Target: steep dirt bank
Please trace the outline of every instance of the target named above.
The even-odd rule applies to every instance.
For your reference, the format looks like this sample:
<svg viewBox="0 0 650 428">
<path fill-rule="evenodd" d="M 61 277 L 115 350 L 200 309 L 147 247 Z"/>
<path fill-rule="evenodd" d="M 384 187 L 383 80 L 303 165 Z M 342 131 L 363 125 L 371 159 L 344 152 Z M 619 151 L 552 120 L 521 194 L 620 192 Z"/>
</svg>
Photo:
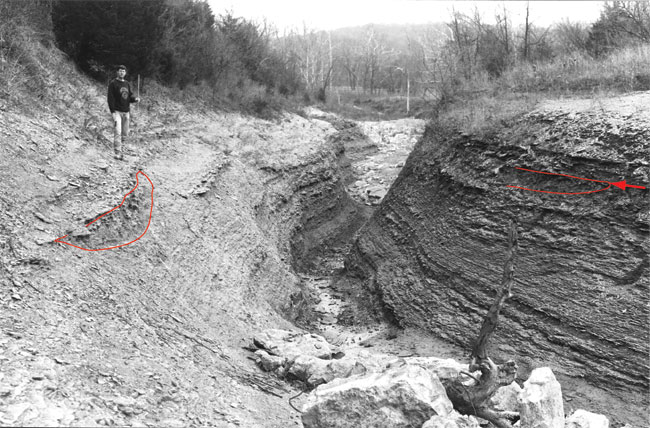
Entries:
<svg viewBox="0 0 650 428">
<path fill-rule="evenodd" d="M 507 220 L 519 220 L 521 237 L 512 299 L 507 303 L 491 354 L 500 357 L 518 357 L 524 378 L 531 367 L 543 363 L 568 376 L 562 382 L 569 391 L 569 400 L 592 399 L 592 405 L 607 411 L 618 425 L 623 422 L 646 423 L 648 379 L 648 252 L 648 190 L 618 188 L 585 195 L 556 195 L 506 188 L 510 185 L 561 192 L 581 192 L 605 188 L 605 184 L 514 170 L 518 167 L 615 182 L 626 179 L 630 183 L 648 187 L 650 96 L 646 93 L 595 102 L 588 100 L 550 103 L 493 133 L 481 136 L 463 135 L 440 128 L 429 128 L 381 205 L 360 233 L 346 262 L 345 280 L 352 295 L 360 283 L 366 290 L 358 300 L 377 302 L 370 314 L 380 307 L 400 324 L 421 327 L 451 341 L 467 346 L 475 336 L 502 274 Z M 598 392 L 575 380 L 582 378 L 604 390 Z"/>
<path fill-rule="evenodd" d="M 306 189 L 301 192 L 312 195 L 303 215 L 300 228 L 292 239 L 292 248 L 296 267 L 299 271 L 328 276 L 334 271 L 342 267 L 342 255 L 348 251 L 353 235 L 372 214 L 374 205 L 378 205 L 396 178 L 413 146 L 423 133 L 425 121 L 417 119 L 404 119 L 375 122 L 354 122 L 314 108 L 305 109 L 307 117 L 325 120 L 333 125 L 337 131 L 330 139 L 338 155 L 338 177 L 328 186 L 322 187 L 315 193 Z"/>
<path fill-rule="evenodd" d="M 307 328 L 322 334 L 335 344 L 368 342 L 378 347 L 380 337 L 390 336 L 385 347 L 397 355 L 403 353 L 412 354 L 414 348 L 437 349 L 441 354 L 449 351 L 450 346 L 440 342 L 421 344 L 421 333 L 413 331 L 403 335 L 383 323 L 356 326 L 347 324 L 346 316 L 349 300 L 338 290 L 331 287 L 333 278 L 343 267 L 344 256 L 349 252 L 355 234 L 371 216 L 376 206 L 392 184 L 417 140 L 422 136 L 425 121 L 417 119 L 403 119 L 375 122 L 356 122 L 313 108 L 306 108 L 305 116 L 324 120 L 332 124 L 338 131 L 330 138 L 338 154 L 338 171 L 340 179 L 315 193 L 304 208 L 301 224 L 292 238 L 292 253 L 295 267 L 303 280 L 301 291 L 293 298 L 300 304 L 298 321 Z M 402 340 L 395 340 L 399 336 Z"/>
<path fill-rule="evenodd" d="M 113 161 L 102 90 L 82 82 L 86 96 L 83 112 L 97 122 L 92 130 L 83 116 L 55 113 L 45 105 L 26 112 L 9 111 L 1 112 L 0 186 L 0 247 L 2 298 L 0 352 L 0 415 L 3 424 L 186 426 L 190 425 L 284 427 L 300 424 L 286 399 L 294 393 L 290 387 L 258 371 L 242 347 L 253 333 L 268 328 L 292 328 L 283 315 L 292 312 L 290 296 L 299 289 L 300 280 L 293 272 L 290 240 L 305 219 L 305 211 L 339 184 L 338 167 L 340 151 L 330 139 L 336 130 L 325 122 L 288 115 L 273 123 L 233 114 L 188 113 L 185 107 L 167 100 L 145 103 L 134 113 L 134 130 L 126 162 Z M 154 184 L 153 216 L 147 233 L 133 245 L 106 251 L 88 252 L 53 241 L 67 233 L 71 242 L 89 249 L 106 248 L 134 238 L 146 225 L 151 206 L 151 186 L 140 176 L 140 187 L 126 199 L 123 207 L 85 229 L 84 224 L 117 205 L 134 186 L 136 171 L 144 171 Z"/>
<path fill-rule="evenodd" d="M 349 174 L 349 162 L 345 155 L 345 146 L 340 137 L 340 132 L 336 132 L 330 140 L 336 155 L 336 161 L 325 166 L 329 170 L 322 170 L 319 174 L 315 174 L 302 186 L 298 188 L 300 195 L 306 196 L 302 214 L 299 220 L 300 225 L 290 239 L 293 265 L 297 271 L 319 275 L 328 275 L 332 272 L 331 260 L 337 258 L 349 241 L 349 237 L 353 235 L 369 217 L 370 213 L 362 209 L 349 196 L 344 187 L 346 174 Z M 326 178 L 326 184 L 321 181 Z"/>
</svg>

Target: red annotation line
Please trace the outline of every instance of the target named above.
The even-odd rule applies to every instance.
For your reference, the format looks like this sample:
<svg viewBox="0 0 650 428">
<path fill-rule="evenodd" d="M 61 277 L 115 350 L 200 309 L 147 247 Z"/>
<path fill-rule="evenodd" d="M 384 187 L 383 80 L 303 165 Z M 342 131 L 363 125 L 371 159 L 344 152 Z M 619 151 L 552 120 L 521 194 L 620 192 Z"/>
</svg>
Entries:
<svg viewBox="0 0 650 428">
<path fill-rule="evenodd" d="M 599 192 L 607 190 L 613 186 L 615 186 L 623 190 L 627 187 L 643 189 L 647 189 L 645 187 L 641 186 L 627 184 L 625 180 L 617 182 L 611 182 L 603 180 L 598 180 L 573 176 L 565 174 L 539 171 L 517 167 L 515 168 L 517 169 L 529 172 L 566 177 L 580 180 L 597 182 L 602 183 L 607 183 L 607 186 L 599 189 L 581 192 L 558 192 L 541 190 L 511 185 L 505 186 L 508 187 L 537 192 L 554 194 L 575 195 L 587 194 Z"/>
<path fill-rule="evenodd" d="M 142 171 L 138 171 L 136 174 L 136 185 L 125 195 L 120 204 L 85 225 L 86 228 L 103 217 L 116 210 L 122 206 L 128 196 L 136 190 L 139 184 L 138 174 L 142 174 L 149 182 L 151 186 L 151 202 L 148 223 L 143 233 L 132 241 L 122 244 L 105 248 L 91 249 L 84 248 L 62 240 L 69 235 L 65 235 L 57 239 L 54 241 L 86 251 L 103 251 L 123 247 L 131 244 L 137 241 L 146 234 L 151 223 L 152 214 L 154 202 L 153 194 L 154 190 L 154 185 L 147 175 Z"/>
</svg>

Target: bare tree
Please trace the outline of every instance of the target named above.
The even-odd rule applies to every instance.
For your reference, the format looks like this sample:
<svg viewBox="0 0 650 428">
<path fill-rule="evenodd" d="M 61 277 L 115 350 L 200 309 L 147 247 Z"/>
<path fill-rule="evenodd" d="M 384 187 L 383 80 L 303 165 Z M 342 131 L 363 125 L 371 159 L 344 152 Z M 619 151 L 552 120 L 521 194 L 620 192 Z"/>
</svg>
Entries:
<svg viewBox="0 0 650 428">
<path fill-rule="evenodd" d="M 526 9 L 526 15 L 524 29 L 523 53 L 524 62 L 529 60 L 529 45 L 530 33 L 529 8 L 530 4 L 531 3 L 527 2 Z"/>
<path fill-rule="evenodd" d="M 555 26 L 554 33 L 557 42 L 555 49 L 560 52 L 566 53 L 581 52 L 585 52 L 587 48 L 587 41 L 589 36 L 589 32 L 587 26 L 581 23 L 573 23 L 568 20 L 564 20 Z"/>
<path fill-rule="evenodd" d="M 461 13 L 454 10 L 452 12 L 452 20 L 449 26 L 452 31 L 452 37 L 453 45 L 456 49 L 456 54 L 459 60 L 461 67 L 461 71 L 466 79 L 470 79 L 473 74 L 476 59 L 476 55 L 472 55 L 472 50 L 476 53 L 480 46 L 476 31 L 473 31 L 470 19 Z"/>
<path fill-rule="evenodd" d="M 351 90 L 356 90 L 358 85 L 360 64 L 359 59 L 359 54 L 357 51 L 357 46 L 352 40 L 346 40 L 339 53 L 340 63 L 344 70 L 347 80 L 348 85 Z"/>
<path fill-rule="evenodd" d="M 617 14 L 626 19 L 622 20 L 614 21 L 620 32 L 624 33 L 645 43 L 650 42 L 650 5 L 648 2 L 636 1 L 615 1 L 611 7 L 617 10 Z"/>
<path fill-rule="evenodd" d="M 331 41 L 328 34 L 310 29 L 303 25 L 302 32 L 292 29 L 285 33 L 283 37 L 277 38 L 274 43 L 285 64 L 299 75 L 306 89 L 311 93 L 329 85 L 333 65 Z"/>
</svg>

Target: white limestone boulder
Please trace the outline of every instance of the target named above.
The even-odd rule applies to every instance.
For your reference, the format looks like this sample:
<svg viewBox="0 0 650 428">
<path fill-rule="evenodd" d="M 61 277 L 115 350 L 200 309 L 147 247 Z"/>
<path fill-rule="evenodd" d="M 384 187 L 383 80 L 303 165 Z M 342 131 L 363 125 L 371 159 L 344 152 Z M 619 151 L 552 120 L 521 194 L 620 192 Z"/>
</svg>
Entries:
<svg viewBox="0 0 650 428">
<path fill-rule="evenodd" d="M 519 396 L 519 405 L 521 428 L 564 428 L 565 421 L 561 387 L 550 368 L 549 367 L 538 368 L 533 370 L 528 380 L 524 383 L 524 387 Z"/>
<path fill-rule="evenodd" d="M 370 352 L 364 348 L 360 347 L 349 347 L 345 349 L 345 354 L 344 359 L 354 359 L 363 365 L 367 370 L 367 372 L 384 372 L 390 363 L 395 361 L 395 356 L 376 352 Z"/>
<path fill-rule="evenodd" d="M 503 411 L 518 412 L 519 410 L 519 399 L 522 389 L 515 381 L 510 384 L 499 388 L 495 394 L 490 398 L 489 402 L 492 408 Z"/>
<path fill-rule="evenodd" d="M 437 415 L 428 420 L 421 428 L 480 428 L 480 425 L 475 417 L 471 416 L 462 415 L 455 411 L 452 411 L 449 415 L 443 416 Z"/>
<path fill-rule="evenodd" d="M 454 410 L 442 384 L 435 374 L 414 365 L 405 365 L 400 367 L 389 368 L 385 372 L 354 376 L 347 379 L 338 379 L 318 387 L 310 394 L 303 409 L 302 422 L 305 428 L 356 428 L 360 427 L 393 428 L 419 427 L 435 415 L 447 416 Z"/>
<path fill-rule="evenodd" d="M 281 357 L 270 354 L 264 350 L 261 349 L 255 352 L 256 358 L 256 362 L 262 367 L 264 371 L 274 371 L 281 367 L 285 365 L 287 360 L 285 357 Z"/>
<path fill-rule="evenodd" d="M 459 373 L 462 371 L 468 372 L 469 368 L 468 364 L 463 364 L 451 359 L 443 359 L 432 357 L 403 357 L 389 362 L 388 366 L 390 367 L 403 364 L 418 366 L 437 375 L 440 380 L 454 379 L 458 377 Z"/>
<path fill-rule="evenodd" d="M 314 334 L 307 334 L 275 329 L 269 329 L 255 336 L 253 343 L 258 347 L 273 355 L 290 359 L 302 355 L 310 355 L 318 358 L 329 359 L 338 352 L 338 348 L 330 344 L 321 336 Z"/>
<path fill-rule="evenodd" d="M 326 383 L 338 378 L 346 378 L 355 375 L 365 374 L 367 371 L 364 365 L 354 360 L 346 358 L 330 360 L 325 360 L 311 356 L 304 355 L 296 358 L 291 364 L 288 373 L 296 378 L 305 382 L 308 386 L 313 387 Z"/>
<path fill-rule="evenodd" d="M 601 414 L 592 413 L 585 410 L 579 409 L 566 418 L 565 428 L 609 428 L 609 421 L 607 417 Z"/>
</svg>

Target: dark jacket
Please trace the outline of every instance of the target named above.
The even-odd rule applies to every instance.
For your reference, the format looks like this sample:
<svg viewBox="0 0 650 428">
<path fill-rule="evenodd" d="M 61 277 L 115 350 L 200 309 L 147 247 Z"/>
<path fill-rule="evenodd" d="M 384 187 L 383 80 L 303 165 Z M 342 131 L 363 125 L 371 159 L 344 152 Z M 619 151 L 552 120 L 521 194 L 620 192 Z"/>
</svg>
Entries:
<svg viewBox="0 0 650 428">
<path fill-rule="evenodd" d="M 111 113 L 116 111 L 121 112 L 130 112 L 130 103 L 135 102 L 136 99 L 131 90 L 130 83 L 127 81 L 122 81 L 114 79 L 109 83 L 108 90 L 108 96 L 107 96 L 109 108 Z"/>
</svg>

